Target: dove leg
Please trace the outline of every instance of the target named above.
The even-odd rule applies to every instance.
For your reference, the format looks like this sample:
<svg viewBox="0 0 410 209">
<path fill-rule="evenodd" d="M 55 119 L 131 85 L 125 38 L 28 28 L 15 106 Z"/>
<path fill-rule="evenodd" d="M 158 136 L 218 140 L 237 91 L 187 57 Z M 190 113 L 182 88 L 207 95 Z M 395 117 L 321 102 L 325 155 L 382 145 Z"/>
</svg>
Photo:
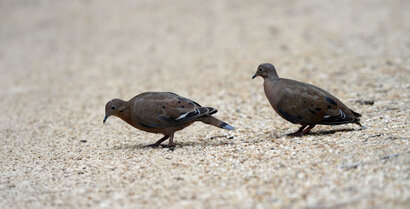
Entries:
<svg viewBox="0 0 410 209">
<path fill-rule="evenodd" d="M 311 129 L 315 127 L 317 125 L 309 125 L 309 127 L 304 130 L 301 135 L 303 135 L 309 133 Z"/>
<path fill-rule="evenodd" d="M 303 129 L 305 129 L 307 125 L 303 125 L 298 129 L 299 130 L 293 133 L 288 134 L 288 136 L 299 136 L 303 135 L 304 131 L 303 133 Z"/>
<path fill-rule="evenodd" d="M 164 141 L 170 137 L 169 135 L 165 135 L 164 137 L 160 139 L 156 142 L 153 144 L 147 146 L 151 147 L 157 147 Z"/>
<path fill-rule="evenodd" d="M 168 145 L 162 145 L 163 148 L 167 148 L 174 149 L 176 145 L 175 144 L 173 141 L 174 133 L 172 133 L 169 137 L 169 141 Z"/>
</svg>

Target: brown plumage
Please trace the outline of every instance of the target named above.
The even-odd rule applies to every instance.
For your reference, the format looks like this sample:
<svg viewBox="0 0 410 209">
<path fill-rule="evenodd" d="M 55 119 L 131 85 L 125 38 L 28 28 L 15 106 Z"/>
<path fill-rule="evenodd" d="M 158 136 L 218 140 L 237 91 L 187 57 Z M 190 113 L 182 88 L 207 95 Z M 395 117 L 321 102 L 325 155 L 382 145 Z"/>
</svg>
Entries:
<svg viewBox="0 0 410 209">
<path fill-rule="evenodd" d="M 300 136 L 309 132 L 316 124 L 327 125 L 337 125 L 350 123 L 354 123 L 362 127 L 360 120 L 361 115 L 349 108 L 334 96 L 322 89 L 313 85 L 288 79 L 280 78 L 278 76 L 275 67 L 271 64 L 265 63 L 258 66 L 258 68 L 253 78 L 260 76 L 264 79 L 264 90 L 267 98 L 275 111 L 284 119 L 292 123 L 303 125 L 297 132 L 288 135 L 295 136 Z"/>
<path fill-rule="evenodd" d="M 193 101 L 170 92 L 147 92 L 138 95 L 128 101 L 124 101 L 120 99 L 113 99 L 106 104 L 105 110 L 106 114 L 103 123 L 112 115 L 117 116 L 132 126 L 140 130 L 152 133 L 159 133 L 165 136 L 150 146 L 155 147 L 159 146 L 164 141 L 169 138 L 169 143 L 166 147 L 174 147 L 173 137 L 175 132 L 181 130 L 195 122 L 198 121 L 228 130 L 232 130 L 235 128 L 228 124 L 215 118 L 216 117 L 210 116 L 218 112 L 216 109 L 211 107 L 204 107 Z"/>
</svg>

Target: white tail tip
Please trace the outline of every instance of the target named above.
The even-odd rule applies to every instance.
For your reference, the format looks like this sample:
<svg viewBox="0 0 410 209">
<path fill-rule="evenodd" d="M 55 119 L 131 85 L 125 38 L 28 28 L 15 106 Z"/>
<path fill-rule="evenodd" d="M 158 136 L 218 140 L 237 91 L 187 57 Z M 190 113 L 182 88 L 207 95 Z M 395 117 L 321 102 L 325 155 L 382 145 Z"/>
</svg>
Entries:
<svg viewBox="0 0 410 209">
<path fill-rule="evenodd" d="M 234 130 L 236 129 L 232 126 L 228 124 L 225 125 L 221 127 L 224 129 L 229 130 Z"/>
</svg>

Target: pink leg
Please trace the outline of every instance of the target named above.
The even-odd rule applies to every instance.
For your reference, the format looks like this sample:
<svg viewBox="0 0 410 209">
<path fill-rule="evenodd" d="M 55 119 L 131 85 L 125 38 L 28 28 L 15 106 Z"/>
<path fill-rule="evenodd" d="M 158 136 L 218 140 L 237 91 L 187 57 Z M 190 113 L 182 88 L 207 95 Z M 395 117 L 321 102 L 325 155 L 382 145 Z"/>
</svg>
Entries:
<svg viewBox="0 0 410 209">
<path fill-rule="evenodd" d="M 308 125 L 303 125 L 298 129 L 299 130 L 293 133 L 288 134 L 288 136 L 299 136 L 303 135 L 303 129 Z"/>
<path fill-rule="evenodd" d="M 315 125 L 309 125 L 309 127 L 304 130 L 302 134 L 303 135 L 309 133 L 311 129 L 315 127 Z"/>
<path fill-rule="evenodd" d="M 315 127 L 315 125 L 309 125 L 308 128 L 305 129 L 305 127 L 308 125 L 302 125 L 302 126 L 298 131 L 294 133 L 288 134 L 288 136 L 301 136 L 309 133 L 311 129 Z M 304 129 L 306 130 L 303 130 Z"/>
<path fill-rule="evenodd" d="M 169 149 L 173 151 L 174 150 L 176 145 L 173 141 L 174 133 L 172 133 L 169 138 L 169 142 L 168 145 L 160 145 L 164 148 L 171 148 Z"/>
<path fill-rule="evenodd" d="M 149 147 L 157 147 L 164 141 L 170 137 L 171 136 L 165 135 L 164 137 L 160 139 L 156 142 L 153 144 L 147 146 Z"/>
</svg>

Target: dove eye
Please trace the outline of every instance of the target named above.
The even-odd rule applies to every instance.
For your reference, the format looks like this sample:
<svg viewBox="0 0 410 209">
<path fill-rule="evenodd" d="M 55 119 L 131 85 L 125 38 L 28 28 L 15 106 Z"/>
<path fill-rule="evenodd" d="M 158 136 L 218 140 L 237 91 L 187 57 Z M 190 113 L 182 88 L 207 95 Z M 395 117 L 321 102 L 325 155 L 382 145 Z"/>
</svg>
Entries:
<svg viewBox="0 0 410 209">
<path fill-rule="evenodd" d="M 111 108 L 111 110 L 114 110 L 116 107 L 114 104 Z"/>
<path fill-rule="evenodd" d="M 261 68 L 258 69 L 260 72 L 264 70 Z"/>
</svg>

